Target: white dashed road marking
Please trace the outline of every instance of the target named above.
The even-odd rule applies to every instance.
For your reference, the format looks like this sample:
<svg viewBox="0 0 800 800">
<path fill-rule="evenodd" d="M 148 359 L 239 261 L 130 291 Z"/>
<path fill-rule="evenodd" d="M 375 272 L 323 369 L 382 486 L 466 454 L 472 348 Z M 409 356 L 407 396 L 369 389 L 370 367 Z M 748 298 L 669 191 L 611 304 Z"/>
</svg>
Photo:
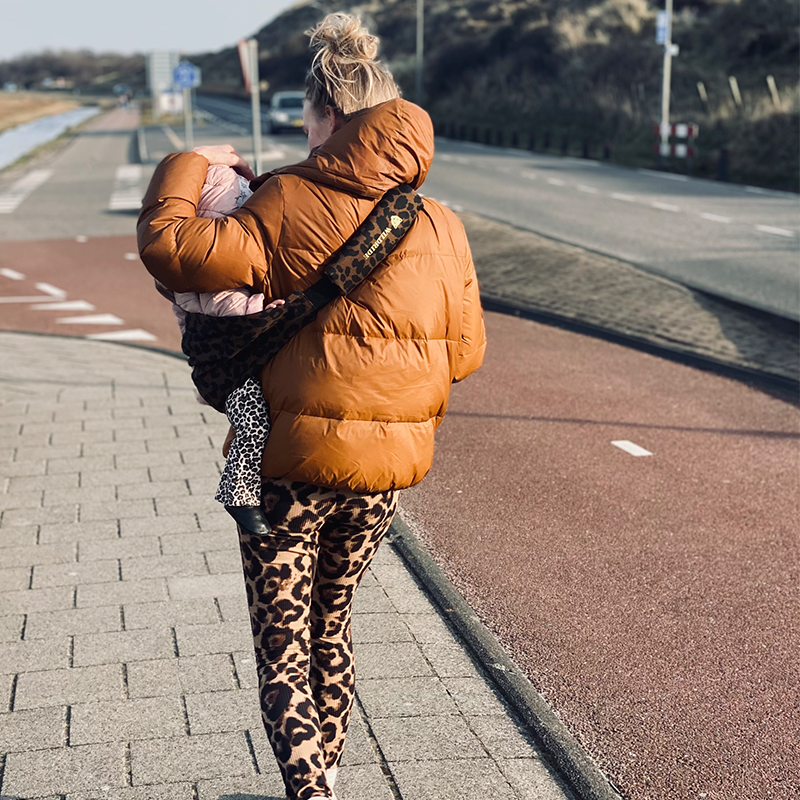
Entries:
<svg viewBox="0 0 800 800">
<path fill-rule="evenodd" d="M 139 260 L 139 257 L 138 253 L 133 253 L 129 252 L 124 254 L 123 258 L 126 260 L 134 261 Z"/>
<path fill-rule="evenodd" d="M 610 198 L 626 202 L 636 202 L 636 198 L 630 195 L 621 193 L 612 193 Z"/>
<path fill-rule="evenodd" d="M 0 297 L 0 304 L 24 304 L 39 303 L 56 298 L 51 298 L 46 295 L 38 295 L 36 296 L 24 296 L 18 297 L 16 296 Z"/>
<path fill-rule="evenodd" d="M 41 292 L 56 298 L 66 298 L 67 292 L 48 283 L 42 283 L 36 283 L 35 288 Z"/>
<path fill-rule="evenodd" d="M 17 281 L 25 279 L 25 275 L 17 271 L 8 268 L 0 269 L 0 275 L 1 275 L 12 280 L 17 280 Z"/>
<path fill-rule="evenodd" d="M 686 176 L 645 169 L 637 169 L 639 173 L 665 179 L 684 182 L 689 181 L 689 177 Z"/>
<path fill-rule="evenodd" d="M 610 443 L 633 456 L 640 457 L 653 455 L 651 452 L 628 440 L 617 440 Z"/>
<path fill-rule="evenodd" d="M 711 221 L 727 224 L 731 223 L 731 218 L 719 215 L 708 213 L 702 213 L 701 216 L 704 219 Z"/>
<path fill-rule="evenodd" d="M 120 341 L 156 341 L 157 337 L 141 329 L 133 329 L 129 330 L 107 332 L 87 335 L 85 338 L 95 340 Z"/>
<path fill-rule="evenodd" d="M 520 175 L 525 178 L 532 180 L 534 180 L 538 177 L 536 173 L 530 171 L 522 170 L 521 172 L 520 170 Z"/>
<path fill-rule="evenodd" d="M 787 237 L 792 238 L 795 236 L 794 232 L 790 230 L 781 228 L 763 225 L 757 225 L 755 230 L 765 233 Z"/>
<path fill-rule="evenodd" d="M 590 186 L 582 185 L 578 185 L 577 190 L 589 194 L 598 194 L 598 189 Z"/>
<path fill-rule="evenodd" d="M 84 243 L 88 242 L 89 239 L 90 238 L 84 235 L 79 235 L 75 237 L 75 241 L 79 243 Z"/>
<path fill-rule="evenodd" d="M 0 193 L 0 214 L 12 214 L 28 196 L 47 181 L 53 174 L 52 170 L 34 170 L 16 182 L 4 192 Z"/>
<path fill-rule="evenodd" d="M 651 204 L 652 207 L 657 209 L 671 212 L 676 213 L 680 211 L 680 207 L 673 204 L 670 204 L 657 201 L 652 201 Z"/>
<path fill-rule="evenodd" d="M 108 209 L 114 211 L 139 209 L 141 205 L 142 193 L 140 186 L 142 174 L 142 165 L 130 164 L 117 167 L 114 188 L 109 203 Z"/>
<path fill-rule="evenodd" d="M 87 301 L 81 300 L 65 301 L 61 302 L 57 301 L 39 304 L 31 306 L 31 310 L 39 311 L 43 310 L 70 311 L 94 311 L 96 307 Z"/>
<path fill-rule="evenodd" d="M 69 317 L 56 319 L 57 323 L 64 324 L 114 325 L 120 325 L 124 323 L 124 320 L 113 314 L 99 314 L 93 315 Z"/>
<path fill-rule="evenodd" d="M 548 178 L 546 183 L 556 186 L 563 186 L 566 184 L 563 180 L 555 178 Z"/>
</svg>

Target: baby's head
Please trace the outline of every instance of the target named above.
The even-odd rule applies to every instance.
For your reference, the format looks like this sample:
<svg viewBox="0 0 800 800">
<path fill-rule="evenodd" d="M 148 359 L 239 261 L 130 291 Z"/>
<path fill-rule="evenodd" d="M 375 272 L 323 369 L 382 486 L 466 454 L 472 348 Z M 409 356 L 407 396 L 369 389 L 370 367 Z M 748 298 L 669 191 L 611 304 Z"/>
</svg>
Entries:
<svg viewBox="0 0 800 800">
<path fill-rule="evenodd" d="M 210 218 L 217 218 L 229 215 L 244 204 L 253 193 L 249 187 L 248 181 L 240 175 L 231 167 L 222 165 L 213 165 L 208 168 L 205 182 L 202 189 L 196 216 Z"/>
</svg>

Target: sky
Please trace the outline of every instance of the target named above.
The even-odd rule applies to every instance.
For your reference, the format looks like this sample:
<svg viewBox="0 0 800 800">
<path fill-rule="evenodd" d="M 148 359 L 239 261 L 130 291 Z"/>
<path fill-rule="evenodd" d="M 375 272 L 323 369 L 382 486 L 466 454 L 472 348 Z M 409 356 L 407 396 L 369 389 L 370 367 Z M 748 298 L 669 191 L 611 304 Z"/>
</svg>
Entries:
<svg viewBox="0 0 800 800">
<path fill-rule="evenodd" d="M 0 61 L 47 49 L 83 49 L 129 53 L 156 50 L 174 50 L 184 54 L 218 50 L 254 33 L 283 10 L 297 4 L 296 0 L 178 0 L 29 0 L 2 0 L 2 21 L 0 25 Z"/>
</svg>

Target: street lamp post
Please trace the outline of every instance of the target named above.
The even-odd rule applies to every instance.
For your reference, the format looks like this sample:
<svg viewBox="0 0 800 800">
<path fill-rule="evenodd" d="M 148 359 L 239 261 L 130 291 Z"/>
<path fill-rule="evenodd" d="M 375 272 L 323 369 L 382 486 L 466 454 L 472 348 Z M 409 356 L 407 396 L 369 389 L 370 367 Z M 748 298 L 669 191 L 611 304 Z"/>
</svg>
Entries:
<svg viewBox="0 0 800 800">
<path fill-rule="evenodd" d="M 663 60 L 661 119 L 660 133 L 661 137 L 661 153 L 668 151 L 669 137 L 669 124 L 671 81 L 671 66 L 672 58 L 676 53 L 676 49 L 672 43 L 672 26 L 673 0 L 666 0 L 666 27 Z"/>
<path fill-rule="evenodd" d="M 415 89 L 416 103 L 422 105 L 423 95 L 422 81 L 423 67 L 424 43 L 424 0 L 417 0 L 416 59 L 416 84 Z"/>
</svg>

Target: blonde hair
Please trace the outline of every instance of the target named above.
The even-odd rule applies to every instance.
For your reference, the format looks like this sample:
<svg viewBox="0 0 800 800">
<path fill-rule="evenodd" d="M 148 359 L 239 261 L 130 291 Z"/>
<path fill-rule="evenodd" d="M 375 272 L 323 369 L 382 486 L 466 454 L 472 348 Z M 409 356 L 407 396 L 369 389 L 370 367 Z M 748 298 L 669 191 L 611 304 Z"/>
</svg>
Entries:
<svg viewBox="0 0 800 800">
<path fill-rule="evenodd" d="M 310 69 L 306 77 L 306 98 L 315 114 L 321 118 L 326 106 L 331 106 L 336 114 L 345 117 L 356 112 L 399 97 L 399 91 L 389 70 L 375 58 L 378 48 L 379 38 L 369 33 L 362 25 L 360 19 L 343 13 L 334 13 L 328 15 L 312 29 L 305 32 L 310 38 L 310 48 L 315 51 Z"/>
</svg>

